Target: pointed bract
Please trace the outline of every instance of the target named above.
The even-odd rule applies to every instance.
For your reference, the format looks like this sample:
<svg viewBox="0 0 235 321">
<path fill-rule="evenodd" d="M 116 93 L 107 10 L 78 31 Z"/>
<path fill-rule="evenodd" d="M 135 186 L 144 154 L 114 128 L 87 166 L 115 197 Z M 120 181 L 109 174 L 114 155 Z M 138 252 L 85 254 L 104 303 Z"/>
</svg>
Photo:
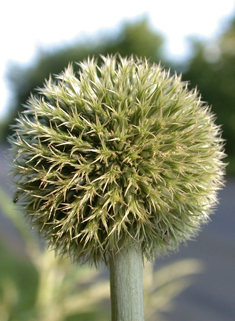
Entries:
<svg viewBox="0 0 235 321">
<path fill-rule="evenodd" d="M 207 222 L 217 202 L 217 193 L 223 183 L 224 167 L 223 161 L 224 155 L 220 128 L 214 124 L 214 116 L 206 104 L 202 102 L 196 90 L 190 91 L 177 75 L 172 76 L 159 65 L 148 63 L 146 59 L 122 58 L 118 56 L 103 57 L 103 64 L 99 67 L 93 58 L 80 63 L 80 73 L 75 75 L 71 63 L 63 73 L 54 78 L 50 77 L 39 91 L 39 97 L 30 96 L 26 111 L 19 117 L 14 134 L 10 139 L 12 147 L 11 151 L 14 158 L 13 176 L 17 189 L 17 197 L 31 223 L 48 242 L 50 246 L 80 262 L 87 261 L 93 263 L 106 262 L 109 253 L 115 254 L 124 245 L 137 242 L 141 244 L 144 256 L 148 259 L 178 248 L 179 244 L 195 236 L 203 223 Z"/>
</svg>

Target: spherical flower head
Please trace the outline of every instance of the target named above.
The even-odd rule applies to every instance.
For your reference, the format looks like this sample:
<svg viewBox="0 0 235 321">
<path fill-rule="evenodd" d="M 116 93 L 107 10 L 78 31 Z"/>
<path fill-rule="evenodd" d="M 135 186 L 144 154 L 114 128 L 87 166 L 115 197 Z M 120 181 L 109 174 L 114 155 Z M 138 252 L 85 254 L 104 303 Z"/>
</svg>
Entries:
<svg viewBox="0 0 235 321">
<path fill-rule="evenodd" d="M 144 257 L 150 259 L 178 248 L 179 244 L 195 236 L 202 224 L 206 222 L 217 201 L 217 191 L 221 187 L 224 171 L 223 156 L 223 141 L 220 134 L 220 128 L 214 124 L 214 116 L 207 105 L 201 101 L 196 90 L 190 91 L 177 75 L 172 76 L 158 65 L 149 63 L 146 59 L 123 58 L 116 56 L 102 57 L 104 63 L 99 67 L 93 58 L 81 63 L 79 73 L 74 73 L 72 65 L 59 75 L 46 81 L 44 88 L 39 89 L 39 96 L 32 96 L 28 101 L 27 109 L 20 115 L 11 140 L 12 147 L 14 180 L 17 187 L 16 198 L 24 208 L 26 215 L 52 248 L 81 262 L 87 261 L 91 263 L 106 262 L 109 255 L 117 253 L 121 247 L 135 243 L 141 245 Z"/>
</svg>

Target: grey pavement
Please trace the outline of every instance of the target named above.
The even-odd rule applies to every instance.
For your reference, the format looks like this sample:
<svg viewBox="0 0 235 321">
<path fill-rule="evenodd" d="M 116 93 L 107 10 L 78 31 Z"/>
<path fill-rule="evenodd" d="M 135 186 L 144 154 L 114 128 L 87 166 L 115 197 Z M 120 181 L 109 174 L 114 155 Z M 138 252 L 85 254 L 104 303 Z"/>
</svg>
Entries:
<svg viewBox="0 0 235 321">
<path fill-rule="evenodd" d="M 175 302 L 174 309 L 165 315 L 168 321 L 235 321 L 235 178 L 227 178 L 226 187 L 219 193 L 220 203 L 215 214 L 211 216 L 212 221 L 204 227 L 195 241 L 188 242 L 188 247 L 181 246 L 179 253 L 173 254 L 168 258 L 160 259 L 156 260 L 156 265 L 161 266 L 170 262 L 185 258 L 195 258 L 203 261 L 205 267 L 205 271 L 197 275 L 194 283 L 175 298 Z M 0 233 L 3 238 L 8 238 L 8 244 L 11 243 L 17 253 L 19 252 L 20 244 L 16 234 L 9 221 L 2 217 L 0 212 Z M 5 146 L 0 147 L 0 185 L 7 189 L 7 175 L 6 162 L 3 156 L 5 150 Z"/>
<path fill-rule="evenodd" d="M 167 320 L 172 321 L 235 321 L 235 178 L 227 178 L 227 182 L 225 188 L 219 193 L 220 203 L 215 214 L 211 216 L 211 221 L 204 227 L 195 241 L 188 242 L 188 247 L 182 246 L 177 254 L 172 255 L 168 258 L 157 261 L 156 264 L 165 264 L 178 259 L 189 258 L 195 258 L 203 261 L 205 267 L 205 271 L 197 276 L 194 283 L 187 289 L 177 296 L 175 300 L 174 310 L 166 314 Z"/>
</svg>

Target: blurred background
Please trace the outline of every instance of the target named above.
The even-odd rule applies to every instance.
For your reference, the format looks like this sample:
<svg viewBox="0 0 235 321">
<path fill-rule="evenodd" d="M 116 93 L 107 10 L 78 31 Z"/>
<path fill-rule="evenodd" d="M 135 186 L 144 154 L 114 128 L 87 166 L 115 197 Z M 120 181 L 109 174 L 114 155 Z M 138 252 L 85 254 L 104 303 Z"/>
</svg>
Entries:
<svg viewBox="0 0 235 321">
<path fill-rule="evenodd" d="M 116 3 L 105 0 L 87 2 L 68 0 L 65 3 L 51 0 L 31 1 L 4 1 L 1 5 L 0 31 L 1 35 L 0 68 L 0 246 L 0 321 L 35 321 L 110 320 L 110 312 L 108 278 L 108 272 L 103 267 L 98 271 L 85 266 L 81 267 L 73 266 L 65 259 L 54 258 L 54 254 L 45 250 L 28 226 L 19 211 L 12 203 L 11 196 L 12 190 L 7 173 L 9 165 L 5 157 L 8 147 L 6 137 L 11 134 L 11 126 L 17 116 L 24 108 L 30 93 L 36 93 L 35 88 L 41 87 L 50 74 L 58 74 L 71 62 L 78 62 L 89 56 L 113 54 L 146 56 L 151 62 L 160 62 L 165 67 L 182 74 L 182 79 L 189 82 L 191 88 L 197 86 L 204 101 L 208 102 L 217 117 L 216 123 L 222 126 L 226 147 L 228 165 L 225 188 L 220 192 L 220 204 L 210 223 L 204 228 L 195 242 L 190 242 L 177 253 L 168 258 L 158 259 L 154 266 L 146 265 L 144 282 L 146 289 L 146 321 L 162 320 L 169 321 L 235 321 L 235 217 L 234 213 L 235 171 L 235 1 L 231 0 L 218 1 L 202 0 L 195 2 L 184 0 L 165 0 L 161 2 L 146 0 L 142 2 L 120 0 Z M 80 67 L 74 64 L 75 69 Z"/>
</svg>

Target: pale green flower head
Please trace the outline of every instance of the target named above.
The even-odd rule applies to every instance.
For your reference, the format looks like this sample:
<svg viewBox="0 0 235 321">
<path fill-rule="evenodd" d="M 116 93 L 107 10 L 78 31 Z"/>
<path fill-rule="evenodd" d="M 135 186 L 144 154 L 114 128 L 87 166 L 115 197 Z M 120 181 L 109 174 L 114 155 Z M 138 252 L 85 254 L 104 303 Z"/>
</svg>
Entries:
<svg viewBox="0 0 235 321">
<path fill-rule="evenodd" d="M 144 258 L 152 259 L 171 250 L 176 250 L 179 244 L 195 236 L 203 223 L 207 222 L 217 201 L 217 191 L 222 185 L 224 170 L 223 157 L 223 142 L 219 127 L 214 124 L 214 116 L 207 105 L 201 101 L 196 90 L 190 91 L 177 75 L 172 77 L 158 65 L 149 63 L 146 59 L 123 58 L 116 56 L 103 57 L 103 63 L 100 68 L 93 58 L 79 64 L 81 72 L 75 73 L 71 64 L 63 73 L 48 80 L 37 96 L 30 96 L 26 111 L 19 116 L 14 135 L 10 138 L 14 160 L 13 173 L 17 191 L 15 197 L 23 207 L 26 215 L 52 248 L 81 262 L 87 261 L 91 263 L 106 262 L 109 255 L 114 255 L 122 246 L 134 243 L 141 244 Z"/>
</svg>

